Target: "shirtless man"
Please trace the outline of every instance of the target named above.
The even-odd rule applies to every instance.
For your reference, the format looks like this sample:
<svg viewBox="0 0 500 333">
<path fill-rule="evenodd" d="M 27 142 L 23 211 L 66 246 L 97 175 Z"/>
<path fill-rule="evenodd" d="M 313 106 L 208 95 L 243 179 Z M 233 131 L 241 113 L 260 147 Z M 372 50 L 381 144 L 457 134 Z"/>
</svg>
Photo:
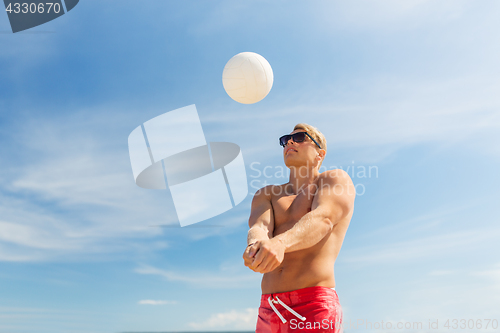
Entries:
<svg viewBox="0 0 500 333">
<path fill-rule="evenodd" d="M 321 132 L 308 124 L 298 124 L 291 133 L 280 138 L 280 144 L 284 147 L 283 154 L 285 164 L 290 170 L 289 182 L 283 185 L 267 186 L 259 190 L 254 196 L 249 220 L 248 245 L 243 255 L 245 265 L 255 272 L 264 273 L 261 285 L 262 295 L 256 332 L 342 332 L 342 311 L 335 288 L 334 265 L 342 244 L 353 213 L 355 188 L 348 174 L 341 169 L 318 172 L 326 153 L 326 140 Z"/>
</svg>

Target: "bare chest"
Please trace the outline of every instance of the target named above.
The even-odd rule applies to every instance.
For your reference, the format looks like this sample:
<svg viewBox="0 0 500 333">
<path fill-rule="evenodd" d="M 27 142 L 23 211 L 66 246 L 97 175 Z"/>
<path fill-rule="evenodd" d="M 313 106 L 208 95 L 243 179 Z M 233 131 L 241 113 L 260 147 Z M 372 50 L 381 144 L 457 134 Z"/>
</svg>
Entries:
<svg viewBox="0 0 500 333">
<path fill-rule="evenodd" d="M 305 192 L 301 192 L 296 195 L 289 195 L 285 194 L 273 197 L 272 204 L 274 216 L 275 229 L 274 236 L 283 232 L 289 229 L 306 214 L 311 211 L 311 208 L 314 197 L 314 193 Z"/>
</svg>

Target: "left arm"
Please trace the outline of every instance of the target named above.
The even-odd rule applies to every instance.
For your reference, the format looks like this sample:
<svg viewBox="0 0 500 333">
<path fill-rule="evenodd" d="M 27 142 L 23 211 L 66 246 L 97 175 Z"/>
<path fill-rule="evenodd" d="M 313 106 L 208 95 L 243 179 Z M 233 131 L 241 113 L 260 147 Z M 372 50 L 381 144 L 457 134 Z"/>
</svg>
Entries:
<svg viewBox="0 0 500 333">
<path fill-rule="evenodd" d="M 330 233 L 335 225 L 349 214 L 354 208 L 355 188 L 350 178 L 346 172 L 338 170 L 331 170 L 321 174 L 317 183 L 318 189 L 312 202 L 311 211 L 306 214 L 290 229 L 283 233 L 276 236 L 260 245 L 260 248 L 252 265 L 252 270 L 262 273 L 267 273 L 277 268 L 282 262 L 284 257 L 284 253 L 296 251 L 312 247 L 322 240 L 326 235 Z"/>
</svg>

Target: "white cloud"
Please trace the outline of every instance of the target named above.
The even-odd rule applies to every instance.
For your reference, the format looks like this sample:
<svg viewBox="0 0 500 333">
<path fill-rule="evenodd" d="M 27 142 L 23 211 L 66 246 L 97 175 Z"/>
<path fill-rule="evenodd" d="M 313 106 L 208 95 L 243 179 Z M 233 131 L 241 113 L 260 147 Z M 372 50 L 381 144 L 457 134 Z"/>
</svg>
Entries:
<svg viewBox="0 0 500 333">
<path fill-rule="evenodd" d="M 258 308 L 249 308 L 240 311 L 236 310 L 232 310 L 227 312 L 212 314 L 207 320 L 200 322 L 193 322 L 189 323 L 189 326 L 195 329 L 202 330 L 217 328 L 231 329 L 238 330 L 254 330 L 256 326 L 258 315 Z"/>
<path fill-rule="evenodd" d="M 70 255 L 73 259 L 96 253 L 118 253 L 131 250 L 138 253 L 163 249 L 169 245 L 165 240 L 143 243 L 142 239 L 154 237 L 162 234 L 162 229 L 149 226 L 175 222 L 175 213 L 169 215 L 169 198 L 166 192 L 161 195 L 154 191 L 145 191 L 134 185 L 126 145 L 126 136 L 117 135 L 105 129 L 114 118 L 85 116 L 83 120 L 79 114 L 50 119 L 32 119 L 27 123 L 17 126 L 13 124 L 4 134 L 11 133 L 13 145 L 2 145 L 2 159 L 0 163 L 3 172 L 0 178 L 0 260 L 11 261 L 49 260 Z"/>
<path fill-rule="evenodd" d="M 350 79 L 346 82 L 331 84 L 319 89 L 306 101 L 292 105 L 287 102 L 284 95 L 282 101 L 278 100 L 262 106 L 258 116 L 251 112 L 243 113 L 226 111 L 205 116 L 204 120 L 215 129 L 211 139 L 224 139 L 241 144 L 247 165 L 255 161 L 264 161 L 275 160 L 282 164 L 281 152 L 277 143 L 277 137 L 287 131 L 291 130 L 298 120 L 317 126 L 325 135 L 328 141 L 329 152 L 325 161 L 326 165 L 338 164 L 338 152 L 348 152 L 352 156 L 357 156 L 356 163 L 373 163 L 382 161 L 393 153 L 408 146 L 431 143 L 435 146 L 447 150 L 458 147 L 463 150 L 464 145 L 474 151 L 480 150 L 494 157 L 499 157 L 500 136 L 498 134 L 500 127 L 500 117 L 497 111 L 500 107 L 500 85 L 496 77 L 485 74 L 463 74 L 458 77 L 412 78 L 384 75 Z M 252 141 L 240 140 L 254 132 L 256 128 L 262 128 L 262 124 L 273 124 L 271 130 L 263 132 Z M 245 123 L 246 127 L 234 126 L 235 123 Z M 338 96 L 331 98 L 331 91 L 336 91 Z M 315 110 L 311 114 L 306 110 Z M 485 136 L 485 131 L 491 135 Z"/>
<path fill-rule="evenodd" d="M 57 313 L 58 311 L 57 310 L 40 308 L 33 308 L 11 307 L 0 307 L 0 318 L 10 318 L 27 317 L 31 315 L 36 316 L 40 316 L 40 315 Z"/>
<path fill-rule="evenodd" d="M 127 137 L 133 127 L 129 118 L 136 113 L 114 106 L 102 105 L 90 110 L 81 110 L 51 118 L 33 117 L 20 123 L 12 123 L 5 127 L 2 134 L 9 139 L 10 145 L 0 145 L 0 167 L 3 171 L 0 175 L 0 261 L 36 261 L 60 259 L 64 257 L 79 258 L 90 258 L 94 253 L 107 254 L 114 257 L 125 255 L 131 251 L 138 255 L 166 248 L 170 243 L 168 239 L 143 241 L 163 235 L 167 229 L 154 226 L 179 227 L 173 203 L 167 191 L 145 190 L 136 186 L 133 179 L 127 147 Z M 239 225 L 246 219 L 237 211 L 245 208 L 240 205 L 229 213 L 218 217 L 216 222 L 209 223 L 223 227 L 186 229 L 182 235 L 189 241 L 196 241 L 207 237 L 235 232 L 231 226 Z M 234 212 L 239 214 L 236 218 Z"/>
<path fill-rule="evenodd" d="M 165 300 L 140 300 L 138 303 L 138 304 L 143 305 L 158 305 L 177 304 L 177 301 Z"/>
<path fill-rule="evenodd" d="M 196 20 L 193 23 L 189 28 L 190 32 L 196 35 L 206 36 L 210 36 L 218 32 L 226 30 L 230 27 L 236 25 L 241 24 L 241 20 L 244 19 L 243 13 L 247 14 L 251 12 L 251 5 L 243 2 L 225 1 L 225 2 L 208 7 L 204 11 L 204 15 L 202 15 Z"/>
<path fill-rule="evenodd" d="M 454 271 L 450 270 L 435 270 L 430 272 L 429 271 L 428 275 L 433 276 L 437 276 L 450 275 L 455 273 Z"/>
<path fill-rule="evenodd" d="M 500 234 L 500 229 L 483 228 L 483 229 L 476 228 L 476 229 L 438 234 L 410 240 L 387 243 L 359 248 L 352 250 L 345 250 L 341 258 L 339 256 L 339 262 L 346 263 L 367 264 L 374 265 L 372 264 L 388 263 L 395 264 L 425 258 L 435 258 L 453 255 L 453 256 L 470 251 L 473 246 L 483 245 L 485 243 L 490 242 L 494 245 Z"/>
<path fill-rule="evenodd" d="M 488 269 L 473 271 L 475 272 L 470 272 L 470 276 L 480 277 L 485 279 L 489 281 L 487 282 L 493 283 L 493 287 L 498 291 L 496 292 L 500 292 L 500 263 L 496 263 L 498 264 L 494 265 Z"/>
<path fill-rule="evenodd" d="M 443 325 L 447 319 L 476 319 L 495 318 L 500 304 L 500 291 L 499 284 L 498 266 L 485 265 L 473 271 L 461 261 L 455 270 L 435 270 L 425 274 L 419 274 L 423 266 L 416 266 L 416 270 L 401 279 L 400 272 L 405 269 L 398 268 L 399 262 L 388 269 L 399 278 L 387 278 L 387 274 L 375 284 L 371 274 L 367 274 L 365 278 L 358 280 L 355 284 L 338 289 L 341 294 L 341 304 L 345 304 L 344 308 L 344 322 L 355 321 L 359 319 L 374 321 L 411 322 L 422 322 L 425 331 L 429 321 L 439 319 L 441 331 L 445 331 Z M 447 263 L 443 260 L 438 260 L 440 264 Z"/>
<path fill-rule="evenodd" d="M 395 302 L 405 300 L 408 302 L 401 302 L 398 306 L 388 305 L 386 308 L 387 313 L 403 316 L 407 318 L 420 319 L 427 323 L 430 318 L 440 318 L 443 322 L 447 319 L 459 318 L 476 319 L 495 318 L 495 310 L 500 306 L 499 297 L 499 289 L 495 290 L 491 283 L 481 283 L 475 279 L 468 279 L 464 281 L 459 281 L 448 276 L 444 276 L 436 281 L 420 280 L 421 286 L 417 288 L 408 288 L 404 290 L 398 290 L 399 296 Z M 419 307 L 412 306 L 411 304 L 425 304 L 425 306 Z"/>
<path fill-rule="evenodd" d="M 203 271 L 179 272 L 171 270 L 166 270 L 144 265 L 135 269 L 135 273 L 150 275 L 157 275 L 162 277 L 171 282 L 180 282 L 192 285 L 198 288 L 220 288 L 224 289 L 241 288 L 252 288 L 256 286 L 262 277 L 261 274 L 251 272 L 245 273 L 244 270 L 243 262 L 237 269 L 233 264 L 229 267 L 223 264 L 218 271 Z"/>
<path fill-rule="evenodd" d="M 410 0 L 404 1 L 392 0 L 380 1 L 376 2 L 364 0 L 359 0 L 354 2 L 336 2 L 328 3 L 325 9 L 325 3 L 321 2 L 316 11 L 324 26 L 332 26 L 332 28 L 357 29 L 363 30 L 370 29 L 381 29 L 396 26 L 400 29 L 410 29 L 425 25 L 434 25 L 455 20 L 460 18 L 467 8 L 467 2 L 462 0 L 446 0 L 437 2 L 430 0 Z"/>
</svg>

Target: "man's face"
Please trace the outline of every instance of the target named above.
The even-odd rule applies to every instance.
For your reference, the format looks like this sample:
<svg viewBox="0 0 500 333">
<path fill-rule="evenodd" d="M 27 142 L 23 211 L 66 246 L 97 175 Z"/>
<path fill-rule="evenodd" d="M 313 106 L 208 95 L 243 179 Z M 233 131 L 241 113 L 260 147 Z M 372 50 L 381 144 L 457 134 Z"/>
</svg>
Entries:
<svg viewBox="0 0 500 333">
<path fill-rule="evenodd" d="M 314 165 L 316 157 L 318 156 L 318 150 L 316 145 L 306 134 L 305 140 L 299 143 L 295 142 L 291 139 L 287 143 L 283 149 L 283 154 L 285 165 L 290 168 L 291 167 L 297 167 L 309 165 Z M 299 132 L 305 132 L 305 130 L 299 129 L 289 133 L 292 134 Z"/>
</svg>

